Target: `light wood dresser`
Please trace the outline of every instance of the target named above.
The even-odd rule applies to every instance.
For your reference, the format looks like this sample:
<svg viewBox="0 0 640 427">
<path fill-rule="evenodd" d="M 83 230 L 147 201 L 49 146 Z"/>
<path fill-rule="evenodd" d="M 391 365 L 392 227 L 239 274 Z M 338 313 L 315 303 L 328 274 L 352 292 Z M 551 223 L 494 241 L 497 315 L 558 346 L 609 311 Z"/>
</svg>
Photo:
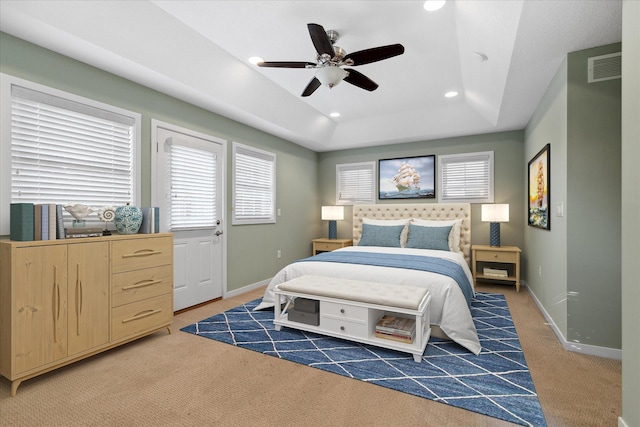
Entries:
<svg viewBox="0 0 640 427">
<path fill-rule="evenodd" d="M 11 393 L 14 397 L 21 382 L 60 367 L 166 328 L 170 334 L 173 317 L 173 236 L 168 233 L 158 233 L 25 242 L 0 240 L 0 374 L 12 382 Z"/>
</svg>

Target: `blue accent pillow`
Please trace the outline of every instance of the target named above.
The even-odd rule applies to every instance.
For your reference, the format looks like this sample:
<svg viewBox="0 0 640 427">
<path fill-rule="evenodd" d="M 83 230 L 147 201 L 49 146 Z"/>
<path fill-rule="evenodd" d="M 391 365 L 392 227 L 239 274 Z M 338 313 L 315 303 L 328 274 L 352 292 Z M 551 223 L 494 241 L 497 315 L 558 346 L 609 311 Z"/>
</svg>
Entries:
<svg viewBox="0 0 640 427">
<path fill-rule="evenodd" d="M 406 248 L 429 249 L 450 251 L 448 241 L 452 226 L 434 227 L 418 226 L 410 224 L 409 234 Z"/>
<path fill-rule="evenodd" d="M 404 225 L 390 226 L 379 226 L 368 224 L 363 224 L 363 228 L 361 240 L 359 241 L 358 246 L 371 246 L 394 247 L 401 247 L 400 240 L 400 236 L 405 226 Z"/>
</svg>

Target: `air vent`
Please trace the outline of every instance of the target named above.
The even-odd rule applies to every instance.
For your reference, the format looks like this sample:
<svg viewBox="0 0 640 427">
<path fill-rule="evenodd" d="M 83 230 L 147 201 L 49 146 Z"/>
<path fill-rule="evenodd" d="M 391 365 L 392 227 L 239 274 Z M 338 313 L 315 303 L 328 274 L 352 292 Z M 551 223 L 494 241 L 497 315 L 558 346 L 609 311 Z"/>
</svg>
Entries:
<svg viewBox="0 0 640 427">
<path fill-rule="evenodd" d="M 588 58 L 588 83 L 592 83 L 614 79 L 621 79 L 621 52 L 593 57 Z"/>
</svg>

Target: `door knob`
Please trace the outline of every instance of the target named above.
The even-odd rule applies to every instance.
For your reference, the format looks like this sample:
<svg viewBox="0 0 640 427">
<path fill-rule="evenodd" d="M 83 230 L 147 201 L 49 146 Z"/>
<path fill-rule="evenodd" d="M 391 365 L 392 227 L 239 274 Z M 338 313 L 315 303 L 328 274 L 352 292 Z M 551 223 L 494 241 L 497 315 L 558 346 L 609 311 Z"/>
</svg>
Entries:
<svg viewBox="0 0 640 427">
<path fill-rule="evenodd" d="M 223 232 L 218 230 L 214 233 L 216 235 L 214 236 L 219 236 L 223 234 Z"/>
</svg>

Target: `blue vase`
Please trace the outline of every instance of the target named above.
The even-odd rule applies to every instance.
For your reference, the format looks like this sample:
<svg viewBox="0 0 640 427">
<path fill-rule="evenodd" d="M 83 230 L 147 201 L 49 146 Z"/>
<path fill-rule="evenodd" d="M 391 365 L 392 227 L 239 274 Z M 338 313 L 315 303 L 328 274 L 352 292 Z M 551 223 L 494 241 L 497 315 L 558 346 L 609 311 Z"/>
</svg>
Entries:
<svg viewBox="0 0 640 427">
<path fill-rule="evenodd" d="M 136 234 L 141 226 L 142 220 L 142 211 L 140 208 L 133 206 L 127 205 L 116 208 L 114 221 L 116 229 L 119 234 Z"/>
</svg>

